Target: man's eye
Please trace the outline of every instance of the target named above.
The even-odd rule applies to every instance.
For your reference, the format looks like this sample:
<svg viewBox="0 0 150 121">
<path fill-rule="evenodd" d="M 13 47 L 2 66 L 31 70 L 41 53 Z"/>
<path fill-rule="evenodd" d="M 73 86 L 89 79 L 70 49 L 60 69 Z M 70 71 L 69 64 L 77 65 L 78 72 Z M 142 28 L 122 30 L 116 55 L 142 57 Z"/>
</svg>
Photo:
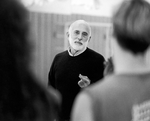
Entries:
<svg viewBox="0 0 150 121">
<path fill-rule="evenodd" d="M 79 31 L 75 31 L 75 34 L 79 34 Z"/>
<path fill-rule="evenodd" d="M 83 33 L 83 36 L 88 36 L 88 34 L 87 33 Z"/>
</svg>

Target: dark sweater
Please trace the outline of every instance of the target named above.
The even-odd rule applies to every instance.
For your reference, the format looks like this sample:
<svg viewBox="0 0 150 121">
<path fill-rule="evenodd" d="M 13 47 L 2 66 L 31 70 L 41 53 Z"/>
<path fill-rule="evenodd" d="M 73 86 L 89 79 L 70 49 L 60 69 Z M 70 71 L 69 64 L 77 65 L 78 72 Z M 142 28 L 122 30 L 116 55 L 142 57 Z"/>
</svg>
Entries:
<svg viewBox="0 0 150 121">
<path fill-rule="evenodd" d="M 104 64 L 104 57 L 98 53 L 88 48 L 84 51 L 84 52 L 77 56 L 70 56 L 67 50 L 63 52 L 56 55 L 52 64 L 49 74 L 49 85 L 53 86 L 55 88 L 61 93 L 62 99 L 62 118 L 65 119 L 69 119 L 70 115 L 70 113 L 74 99 L 78 93 L 81 89 L 78 85 L 78 81 L 80 80 L 79 75 L 80 74 L 81 74 L 88 77 L 91 81 L 91 84 L 102 78 L 103 78 Z"/>
</svg>

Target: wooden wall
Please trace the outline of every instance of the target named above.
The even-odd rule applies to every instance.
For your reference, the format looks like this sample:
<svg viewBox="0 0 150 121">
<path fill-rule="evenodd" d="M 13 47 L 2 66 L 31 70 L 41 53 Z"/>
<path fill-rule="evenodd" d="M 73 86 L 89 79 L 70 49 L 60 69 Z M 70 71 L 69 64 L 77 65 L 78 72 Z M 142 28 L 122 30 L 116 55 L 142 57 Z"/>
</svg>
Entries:
<svg viewBox="0 0 150 121">
<path fill-rule="evenodd" d="M 83 15 L 78 15 L 74 14 L 70 15 L 50 14 L 46 13 L 39 13 L 31 12 L 30 15 L 32 34 L 33 38 L 34 37 L 33 42 L 35 46 L 34 47 L 32 66 L 32 67 L 34 74 L 47 86 L 49 68 L 50 68 L 53 59 L 56 54 L 66 49 L 68 44 L 67 43 L 66 37 L 65 35 L 68 25 L 72 22 L 78 19 L 83 19 L 90 23 L 92 30 L 92 38 L 89 44 L 89 47 L 100 53 L 106 58 L 109 56 L 109 50 L 107 46 L 105 45 L 109 43 L 110 37 L 111 19 L 106 17 L 89 16 Z"/>
</svg>

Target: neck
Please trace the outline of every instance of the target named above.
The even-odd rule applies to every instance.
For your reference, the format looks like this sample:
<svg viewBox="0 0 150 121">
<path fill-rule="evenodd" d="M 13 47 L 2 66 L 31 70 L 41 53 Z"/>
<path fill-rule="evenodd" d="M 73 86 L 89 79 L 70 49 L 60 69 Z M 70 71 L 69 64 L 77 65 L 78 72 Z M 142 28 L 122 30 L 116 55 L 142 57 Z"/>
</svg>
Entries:
<svg viewBox="0 0 150 121">
<path fill-rule="evenodd" d="M 81 50 L 77 50 L 73 49 L 70 45 L 69 49 L 70 47 L 70 53 L 74 56 L 76 56 L 82 53 L 87 49 L 85 48 L 84 48 Z"/>
<path fill-rule="evenodd" d="M 140 73 L 147 72 L 149 71 L 150 73 L 150 66 L 146 61 L 146 60 L 141 57 L 130 57 L 130 58 L 126 56 L 122 57 L 120 55 L 118 59 L 113 59 L 117 61 L 114 61 L 115 67 L 115 73 Z"/>
<path fill-rule="evenodd" d="M 70 46 L 70 51 L 72 55 L 74 55 L 78 52 L 80 52 L 80 50 L 76 50 L 71 47 Z"/>
<path fill-rule="evenodd" d="M 114 53 L 117 53 L 115 54 L 114 55 L 114 63 L 115 67 L 114 69 L 115 73 L 119 74 L 120 73 L 141 73 L 150 72 L 150 64 L 147 60 L 147 53 L 143 54 L 143 55 L 141 54 L 135 55 L 130 52 L 120 49 L 116 49 Z M 118 56 L 115 56 L 116 55 Z"/>
</svg>

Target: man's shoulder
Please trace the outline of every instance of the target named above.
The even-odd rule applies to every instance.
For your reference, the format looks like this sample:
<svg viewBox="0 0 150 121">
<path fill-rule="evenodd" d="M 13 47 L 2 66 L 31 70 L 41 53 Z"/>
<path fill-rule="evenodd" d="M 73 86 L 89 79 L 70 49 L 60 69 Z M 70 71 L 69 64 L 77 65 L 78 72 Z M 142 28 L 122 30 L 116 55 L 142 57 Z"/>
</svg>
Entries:
<svg viewBox="0 0 150 121">
<path fill-rule="evenodd" d="M 89 48 L 87 48 L 87 52 L 90 53 L 91 56 L 102 59 L 103 60 L 105 60 L 103 55 L 97 52 L 96 51 Z"/>
<path fill-rule="evenodd" d="M 67 50 L 56 54 L 54 58 L 53 62 L 58 63 L 56 62 L 60 62 L 68 56 L 68 51 Z"/>
<path fill-rule="evenodd" d="M 65 51 L 58 53 L 57 53 L 55 57 L 61 57 L 67 55 L 68 55 L 68 51 L 66 49 Z"/>
</svg>

